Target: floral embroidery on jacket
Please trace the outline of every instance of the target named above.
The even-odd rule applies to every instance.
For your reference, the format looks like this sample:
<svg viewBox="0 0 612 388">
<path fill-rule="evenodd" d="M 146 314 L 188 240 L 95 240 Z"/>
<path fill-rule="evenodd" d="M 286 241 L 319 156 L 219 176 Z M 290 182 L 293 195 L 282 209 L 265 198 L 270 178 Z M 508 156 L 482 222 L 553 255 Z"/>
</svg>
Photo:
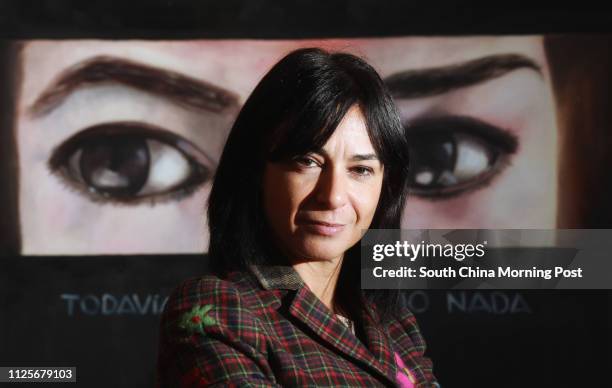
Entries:
<svg viewBox="0 0 612 388">
<path fill-rule="evenodd" d="M 190 332 L 196 332 L 204 333 L 203 326 L 211 326 L 217 323 L 213 317 L 207 316 L 208 312 L 213 308 L 213 304 L 208 304 L 203 306 L 196 306 L 188 312 L 184 313 L 179 322 L 179 327 Z"/>
</svg>

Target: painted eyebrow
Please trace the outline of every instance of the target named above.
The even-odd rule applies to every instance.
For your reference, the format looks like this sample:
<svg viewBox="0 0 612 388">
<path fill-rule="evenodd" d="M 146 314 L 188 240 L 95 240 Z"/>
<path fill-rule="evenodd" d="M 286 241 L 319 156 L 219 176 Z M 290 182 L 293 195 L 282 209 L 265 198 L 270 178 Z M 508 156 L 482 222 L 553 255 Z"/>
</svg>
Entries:
<svg viewBox="0 0 612 388">
<path fill-rule="evenodd" d="M 426 97 L 445 93 L 455 89 L 475 85 L 504 75 L 515 70 L 526 68 L 531 69 L 542 75 L 540 66 L 533 60 L 523 55 L 515 54 L 501 54 L 484 57 L 453 65 L 425 69 L 409 70 L 393 74 L 384 80 L 393 97 L 406 99 Z"/>
<path fill-rule="evenodd" d="M 96 56 L 83 61 L 62 71 L 53 83 L 44 90 L 29 109 L 32 116 L 41 116 L 49 113 L 58 106 L 75 90 L 80 87 L 112 82 L 120 84 L 163 97 L 178 105 L 221 113 L 231 108 L 237 108 L 240 100 L 236 94 L 207 82 L 201 81 L 176 72 L 110 56 Z"/>
</svg>

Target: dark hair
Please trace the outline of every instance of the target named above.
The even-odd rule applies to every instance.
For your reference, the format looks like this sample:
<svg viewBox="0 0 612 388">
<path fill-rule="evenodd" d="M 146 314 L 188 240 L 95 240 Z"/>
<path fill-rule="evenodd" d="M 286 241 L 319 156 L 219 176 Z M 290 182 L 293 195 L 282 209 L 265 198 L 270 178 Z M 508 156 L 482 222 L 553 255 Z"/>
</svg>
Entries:
<svg viewBox="0 0 612 388">
<path fill-rule="evenodd" d="M 220 160 L 209 198 L 208 217 L 210 232 L 210 269 L 219 275 L 234 270 L 244 270 L 249 264 L 270 264 L 280 256 L 271 242 L 262 204 L 261 185 L 265 165 L 310 152 L 323 147 L 349 109 L 356 104 L 361 109 L 370 139 L 384 170 L 382 190 L 371 228 L 382 229 L 398 229 L 407 192 L 408 172 L 408 145 L 396 107 L 382 80 L 373 68 L 360 58 L 346 53 L 330 53 L 318 48 L 306 48 L 291 52 L 276 64 L 261 80 L 245 103 L 232 128 Z M 359 242 L 346 252 L 338 282 L 336 299 L 344 309 L 353 310 L 362 306 L 356 306 L 355 292 L 360 292 L 360 265 Z M 398 293 L 385 290 L 368 290 L 364 295 L 377 304 L 382 317 L 386 318 L 397 302 Z"/>
</svg>

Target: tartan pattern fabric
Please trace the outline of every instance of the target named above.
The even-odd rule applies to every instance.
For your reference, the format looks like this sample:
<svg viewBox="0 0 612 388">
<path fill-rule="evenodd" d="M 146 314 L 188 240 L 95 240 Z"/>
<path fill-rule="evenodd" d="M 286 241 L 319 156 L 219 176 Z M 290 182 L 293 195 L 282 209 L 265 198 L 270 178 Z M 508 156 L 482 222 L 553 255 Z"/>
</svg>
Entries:
<svg viewBox="0 0 612 388">
<path fill-rule="evenodd" d="M 157 371 L 157 388 L 207 386 L 238 387 L 352 387 L 397 386 L 396 375 L 398 370 L 394 357 L 395 350 L 416 380 L 415 387 L 438 387 L 429 358 L 424 356 L 425 344 L 412 313 L 405 307 L 398 312 L 393 320 L 380 327 L 365 310 L 361 314 L 364 336 L 364 344 L 310 290 L 291 266 L 251 266 L 248 271 L 234 271 L 223 279 L 210 275 L 187 280 L 174 290 L 162 315 Z M 377 318 L 375 306 L 366 303 L 366 308 Z M 206 316 L 202 317 L 192 311 L 201 311 L 201 306 L 206 306 Z M 211 322 L 216 324 L 204 324 L 204 318 Z"/>
</svg>

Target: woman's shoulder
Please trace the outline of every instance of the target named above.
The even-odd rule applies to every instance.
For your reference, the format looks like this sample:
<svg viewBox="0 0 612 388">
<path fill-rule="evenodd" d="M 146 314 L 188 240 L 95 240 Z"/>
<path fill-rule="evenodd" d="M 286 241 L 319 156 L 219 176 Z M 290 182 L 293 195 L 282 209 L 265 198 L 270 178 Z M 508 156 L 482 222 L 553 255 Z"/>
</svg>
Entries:
<svg viewBox="0 0 612 388">
<path fill-rule="evenodd" d="M 418 331 L 418 324 L 415 316 L 409 308 L 402 304 L 395 305 L 393 309 L 390 310 L 385 314 L 377 304 L 362 296 L 362 299 L 369 310 L 373 311 L 373 315 L 377 317 L 377 321 L 384 327 L 390 330 L 413 331 Z"/>
<path fill-rule="evenodd" d="M 396 344 L 402 358 L 409 363 L 416 373 L 421 374 L 425 380 L 430 382 L 435 383 L 435 378 L 433 374 L 433 364 L 430 358 L 425 355 L 427 346 L 418 324 L 415 316 L 409 308 L 402 306 L 392 313 L 391 319 L 385 323 L 390 337 Z"/>
<path fill-rule="evenodd" d="M 236 283 L 230 279 L 213 274 L 206 274 L 189 278 L 182 281 L 175 287 L 173 294 L 179 294 L 175 296 L 188 297 L 197 295 L 199 297 L 208 295 L 212 296 L 218 293 L 236 293 L 238 292 Z"/>
<path fill-rule="evenodd" d="M 183 334 L 205 334 L 221 336 L 238 337 L 246 331 L 260 332 L 258 321 L 252 310 L 253 304 L 243 295 L 241 282 L 248 281 L 240 277 L 229 278 L 208 274 L 201 276 L 189 278 L 180 283 L 169 296 L 161 318 L 161 326 L 166 334 L 173 333 L 178 337 Z"/>
<path fill-rule="evenodd" d="M 416 318 L 412 311 L 406 306 L 402 304 L 398 304 L 392 309 L 385 314 L 377 304 L 364 298 L 363 299 L 369 309 L 373 310 L 373 316 L 377 317 L 377 321 L 390 337 L 405 349 L 411 349 L 411 351 L 424 352 L 426 345 Z"/>
<path fill-rule="evenodd" d="M 240 282 L 247 279 L 238 278 L 234 280 L 214 275 L 205 275 L 187 279 L 180 283 L 169 296 L 160 321 L 158 364 L 160 385 L 177 386 L 198 380 L 202 382 L 228 378 L 243 379 L 253 369 L 254 375 L 260 372 L 252 368 L 248 370 L 242 368 L 243 363 L 249 363 L 253 360 L 265 360 L 267 337 L 253 311 L 257 306 L 253 306 L 241 292 Z M 228 365 L 226 360 L 233 360 Z"/>
<path fill-rule="evenodd" d="M 183 311 L 197 305 L 198 306 L 211 304 L 216 307 L 223 306 L 228 307 L 240 307 L 241 303 L 241 288 L 243 288 L 239 278 L 234 277 L 232 278 L 223 277 L 213 274 L 206 274 L 200 276 L 188 278 L 175 287 L 171 293 L 166 304 L 165 313 L 177 310 Z"/>
<path fill-rule="evenodd" d="M 244 326 L 254 319 L 250 306 L 254 303 L 249 301 L 249 294 L 245 291 L 247 279 L 242 276 L 223 277 L 213 274 L 208 274 L 184 280 L 173 290 L 169 296 L 162 314 L 162 322 L 168 323 L 172 322 L 177 323 L 182 327 L 189 327 L 191 322 L 201 326 L 214 321 L 217 326 L 230 326 L 236 323 Z"/>
<path fill-rule="evenodd" d="M 416 317 L 413 313 L 408 307 L 400 305 L 400 306 L 391 312 L 390 317 L 386 322 L 387 325 L 394 327 L 400 326 L 404 329 L 413 330 L 418 330 L 418 325 Z"/>
<path fill-rule="evenodd" d="M 393 338 L 402 338 L 403 336 L 407 336 L 418 351 L 425 351 L 425 342 L 421 333 L 421 331 L 416 318 L 412 311 L 408 307 L 402 306 L 392 314 L 392 318 L 388 323 L 390 333 Z"/>
</svg>

